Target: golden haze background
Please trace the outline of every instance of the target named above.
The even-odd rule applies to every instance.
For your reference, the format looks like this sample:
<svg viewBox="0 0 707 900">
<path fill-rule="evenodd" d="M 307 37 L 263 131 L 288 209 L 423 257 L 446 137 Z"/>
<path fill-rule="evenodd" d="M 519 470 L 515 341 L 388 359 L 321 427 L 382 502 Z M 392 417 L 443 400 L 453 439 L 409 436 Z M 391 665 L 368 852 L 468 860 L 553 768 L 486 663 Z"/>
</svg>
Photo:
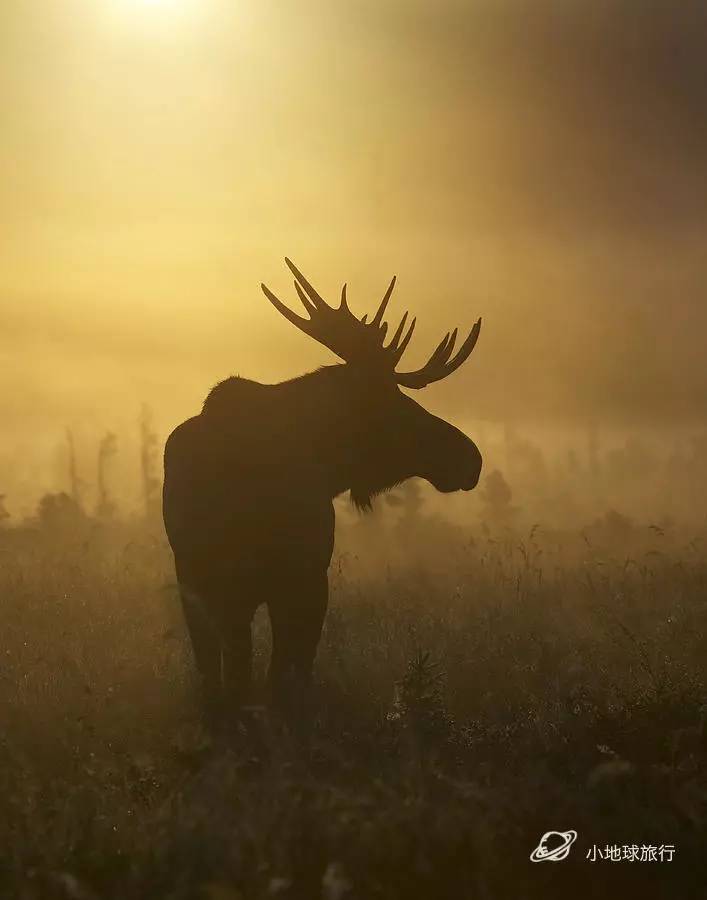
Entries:
<svg viewBox="0 0 707 900">
<path fill-rule="evenodd" d="M 293 295 L 282 257 L 289 255 L 333 299 L 345 279 L 354 309 L 371 309 L 394 271 L 399 278 L 393 315 L 409 307 L 420 319 L 409 362 L 419 362 L 450 326 L 468 327 L 481 314 L 485 325 L 474 357 L 460 373 L 419 397 L 431 409 L 472 427 L 474 422 L 672 429 L 704 423 L 707 394 L 704 354 L 707 198 L 707 58 L 702 51 L 707 15 L 704 4 L 607 0 L 597 2 L 420 0 L 257 2 L 246 0 L 5 0 L 0 9 L 0 302 L 4 492 L 25 498 L 57 483 L 56 449 L 68 425 L 77 435 L 79 451 L 88 454 L 106 429 L 133 434 L 140 403 L 151 405 L 161 434 L 196 410 L 211 384 L 232 373 L 273 382 L 334 360 L 277 316 L 259 292 L 261 279 L 285 298 Z"/>
</svg>

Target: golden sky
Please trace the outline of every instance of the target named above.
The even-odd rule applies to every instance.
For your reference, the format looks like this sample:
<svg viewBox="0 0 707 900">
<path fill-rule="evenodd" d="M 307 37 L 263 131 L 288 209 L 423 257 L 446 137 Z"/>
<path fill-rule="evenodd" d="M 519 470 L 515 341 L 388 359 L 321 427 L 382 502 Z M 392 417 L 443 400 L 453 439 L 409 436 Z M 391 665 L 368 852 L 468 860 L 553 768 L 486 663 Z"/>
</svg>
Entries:
<svg viewBox="0 0 707 900">
<path fill-rule="evenodd" d="M 210 385 L 232 372 L 270 381 L 334 360 L 277 316 L 259 292 L 260 280 L 288 298 L 292 287 L 282 260 L 288 254 L 332 298 L 346 279 L 352 306 L 361 313 L 372 307 L 394 273 L 398 274 L 394 314 L 410 307 L 419 322 L 410 362 L 420 361 L 449 326 L 469 327 L 480 314 L 485 323 L 474 358 L 455 376 L 418 397 L 432 408 L 463 419 L 686 422 L 704 420 L 707 380 L 702 359 L 706 346 L 707 102 L 707 6 L 650 0 L 278 0 L 4 0 L 0 6 L 0 324 L 4 333 L 2 410 L 9 448 L 59 440 L 65 424 L 89 422 L 98 430 L 132 420 L 145 399 L 165 428 L 195 411 Z"/>
</svg>

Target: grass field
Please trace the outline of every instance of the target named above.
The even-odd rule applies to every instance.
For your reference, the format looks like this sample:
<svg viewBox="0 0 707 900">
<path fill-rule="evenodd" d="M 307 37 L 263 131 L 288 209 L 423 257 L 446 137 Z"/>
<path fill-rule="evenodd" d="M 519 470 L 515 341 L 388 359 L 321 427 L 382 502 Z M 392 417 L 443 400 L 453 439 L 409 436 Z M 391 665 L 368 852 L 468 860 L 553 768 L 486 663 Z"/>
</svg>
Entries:
<svg viewBox="0 0 707 900">
<path fill-rule="evenodd" d="M 296 750 L 255 701 L 253 730 L 225 745 L 212 743 L 197 721 L 192 670 L 168 550 L 159 529 L 144 525 L 84 523 L 73 530 L 23 527 L 0 531 L 1 708 L 0 765 L 0 896 L 11 898 L 199 898 L 229 900 L 272 897 L 334 900 L 374 898 L 699 897 L 707 895 L 707 557 L 703 535 L 618 522 L 610 516 L 581 534 L 452 526 L 436 520 L 377 533 L 378 521 L 346 528 L 331 573 L 331 605 L 316 667 L 317 726 L 309 754 Z M 672 862 L 586 859 L 594 845 L 675 846 Z M 567 861 L 533 865 L 528 857 L 546 830 L 579 832 Z M 268 652 L 267 618 L 259 614 L 256 623 L 256 668 L 261 680 Z"/>
</svg>

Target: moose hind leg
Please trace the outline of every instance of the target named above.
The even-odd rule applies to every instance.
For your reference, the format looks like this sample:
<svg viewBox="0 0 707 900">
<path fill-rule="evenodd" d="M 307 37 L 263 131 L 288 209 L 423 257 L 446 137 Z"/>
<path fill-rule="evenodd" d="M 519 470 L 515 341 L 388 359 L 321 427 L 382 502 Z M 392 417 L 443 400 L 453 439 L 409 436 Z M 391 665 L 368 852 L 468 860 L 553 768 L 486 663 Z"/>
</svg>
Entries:
<svg viewBox="0 0 707 900">
<path fill-rule="evenodd" d="M 252 611 L 243 611 L 229 621 L 223 639 L 222 674 L 223 697 L 229 717 L 237 715 L 243 705 L 250 700 L 252 676 Z"/>
<path fill-rule="evenodd" d="M 327 572 L 322 572 L 297 580 L 268 603 L 272 634 L 272 654 L 269 673 L 269 688 L 273 705 L 296 731 L 308 731 L 311 723 L 311 682 L 313 665 L 327 608 L 328 594 Z"/>
</svg>

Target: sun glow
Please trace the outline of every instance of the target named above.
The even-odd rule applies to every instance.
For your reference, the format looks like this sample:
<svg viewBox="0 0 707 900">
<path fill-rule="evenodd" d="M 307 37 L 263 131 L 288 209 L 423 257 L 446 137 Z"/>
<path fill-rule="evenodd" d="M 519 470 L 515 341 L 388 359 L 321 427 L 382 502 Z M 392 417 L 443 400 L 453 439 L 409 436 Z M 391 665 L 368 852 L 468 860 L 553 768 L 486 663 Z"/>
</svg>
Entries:
<svg viewBox="0 0 707 900">
<path fill-rule="evenodd" d="M 157 27 L 163 27 L 171 31 L 174 26 L 192 21 L 198 8 L 197 0 L 112 0 L 107 8 L 113 24 L 121 24 L 129 29 L 142 28 L 147 24 L 150 28 Z"/>
<path fill-rule="evenodd" d="M 171 16 L 185 12 L 187 8 L 194 5 L 194 0 L 114 0 L 115 5 L 123 10 L 123 12 L 135 16 L 150 15 Z"/>
<path fill-rule="evenodd" d="M 155 8 L 160 7 L 167 8 L 183 4 L 183 0 L 130 0 L 133 6 L 138 7 L 142 7 Z"/>
</svg>

